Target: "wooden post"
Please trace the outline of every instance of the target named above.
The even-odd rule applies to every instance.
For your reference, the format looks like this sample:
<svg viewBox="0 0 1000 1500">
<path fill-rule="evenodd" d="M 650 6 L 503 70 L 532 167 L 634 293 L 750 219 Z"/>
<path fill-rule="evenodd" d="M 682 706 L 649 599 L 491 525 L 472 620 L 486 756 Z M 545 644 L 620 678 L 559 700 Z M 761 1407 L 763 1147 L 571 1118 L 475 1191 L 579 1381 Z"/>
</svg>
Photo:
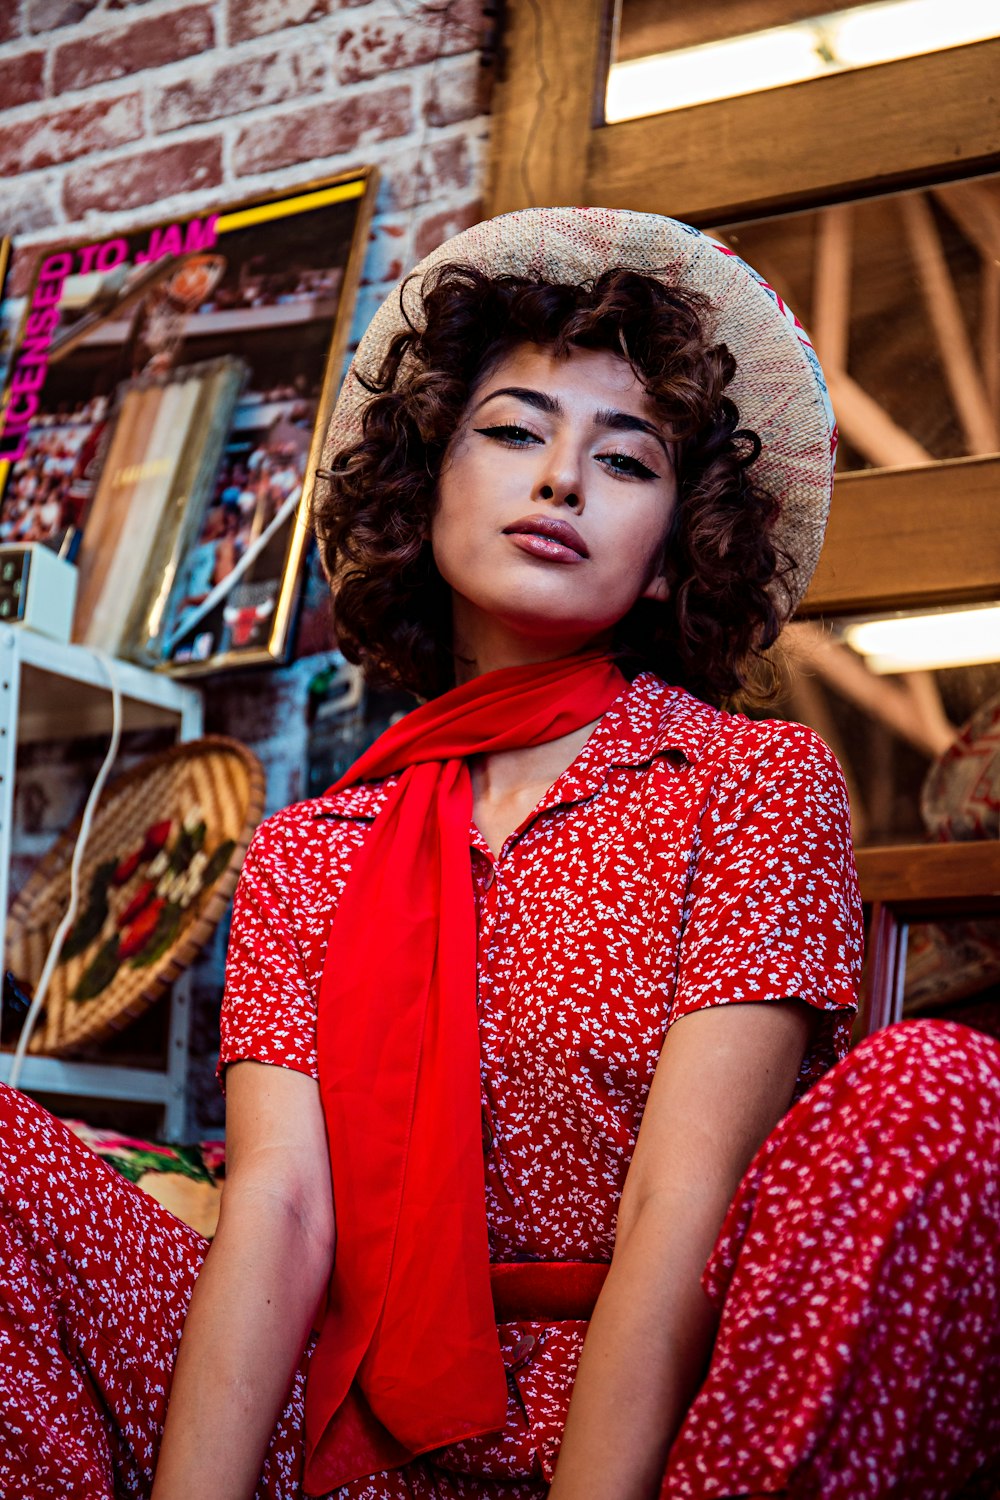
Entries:
<svg viewBox="0 0 1000 1500">
<path fill-rule="evenodd" d="M 900 923 L 889 905 L 877 902 L 873 905 L 868 936 L 868 955 L 863 986 L 860 1032 L 861 1036 L 868 1036 L 901 1019 L 905 973 L 906 940 L 909 925 Z"/>
<path fill-rule="evenodd" d="M 507 0 L 504 15 L 503 54 L 494 98 L 488 211 L 491 215 L 529 206 L 585 205 L 589 142 L 595 124 L 603 121 L 603 97 L 609 56 L 613 6 L 605 0 Z"/>
</svg>

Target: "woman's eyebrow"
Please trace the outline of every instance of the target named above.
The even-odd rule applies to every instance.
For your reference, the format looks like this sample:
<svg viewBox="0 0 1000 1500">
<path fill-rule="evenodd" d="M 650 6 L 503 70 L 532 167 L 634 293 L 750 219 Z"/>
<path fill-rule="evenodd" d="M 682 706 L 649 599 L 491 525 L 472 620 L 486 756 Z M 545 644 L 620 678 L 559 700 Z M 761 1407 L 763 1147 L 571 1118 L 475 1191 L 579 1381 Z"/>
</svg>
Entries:
<svg viewBox="0 0 1000 1500">
<path fill-rule="evenodd" d="M 594 426 L 614 431 L 646 433 L 657 441 L 668 461 L 673 462 L 669 444 L 654 424 L 636 415 L 611 408 L 595 412 Z M 563 410 L 559 401 L 547 393 L 531 388 L 511 386 L 497 389 L 489 393 L 473 410 L 478 411 L 491 400 L 503 396 L 513 397 L 532 407 L 548 414 L 561 415 Z"/>
<path fill-rule="evenodd" d="M 617 431 L 646 433 L 657 441 L 667 458 L 672 461 L 669 447 L 665 438 L 654 424 L 635 415 L 614 409 L 606 409 L 595 413 L 595 425 Z"/>
<path fill-rule="evenodd" d="M 559 414 L 562 410 L 559 402 L 548 394 L 531 388 L 515 387 L 504 387 L 491 392 L 475 407 L 475 412 L 490 401 L 501 396 L 512 396 L 530 406 L 550 414 Z"/>
</svg>

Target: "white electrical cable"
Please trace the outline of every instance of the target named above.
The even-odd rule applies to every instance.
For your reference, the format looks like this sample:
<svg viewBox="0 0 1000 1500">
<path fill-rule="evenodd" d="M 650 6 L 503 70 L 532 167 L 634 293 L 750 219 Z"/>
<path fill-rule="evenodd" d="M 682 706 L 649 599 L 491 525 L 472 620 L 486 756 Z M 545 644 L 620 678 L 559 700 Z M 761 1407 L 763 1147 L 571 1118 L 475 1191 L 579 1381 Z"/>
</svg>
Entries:
<svg viewBox="0 0 1000 1500">
<path fill-rule="evenodd" d="M 79 878 L 81 865 L 97 804 L 120 745 L 122 722 L 122 695 L 113 659 L 101 649 L 86 648 L 107 673 L 112 699 L 112 730 L 109 746 L 86 803 L 71 862 L 69 904 L 51 942 L 33 998 L 21 1028 L 8 1081 L 11 1088 L 17 1088 L 32 1033 L 41 1013 L 48 988 L 66 936 L 74 923 L 79 903 Z"/>
<path fill-rule="evenodd" d="M 164 641 L 161 649 L 164 657 L 168 657 L 179 641 L 189 634 L 194 626 L 221 602 L 251 565 L 279 528 L 298 507 L 301 499 L 301 488 L 293 491 L 286 499 L 261 534 L 250 545 L 228 574 L 216 585 L 195 609 L 187 613 Z"/>
</svg>

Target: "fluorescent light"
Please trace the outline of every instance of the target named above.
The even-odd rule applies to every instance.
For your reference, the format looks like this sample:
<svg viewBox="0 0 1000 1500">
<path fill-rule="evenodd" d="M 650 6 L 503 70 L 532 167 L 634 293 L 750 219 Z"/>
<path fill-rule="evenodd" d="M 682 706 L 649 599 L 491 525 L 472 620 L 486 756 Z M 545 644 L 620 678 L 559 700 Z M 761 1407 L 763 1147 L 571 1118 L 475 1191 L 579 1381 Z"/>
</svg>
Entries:
<svg viewBox="0 0 1000 1500">
<path fill-rule="evenodd" d="M 1000 607 L 992 607 L 935 613 L 921 616 L 899 616 L 848 626 L 842 634 L 846 643 L 865 657 L 868 668 L 878 675 L 1000 661 Z"/>
<path fill-rule="evenodd" d="M 607 123 L 684 107 L 708 100 L 759 91 L 817 76 L 827 69 L 816 49 L 812 29 L 805 26 L 788 26 L 730 40 L 618 64 L 610 69 L 605 114 Z"/>
<path fill-rule="evenodd" d="M 843 67 L 854 67 L 875 64 L 903 56 L 912 56 L 984 39 L 997 33 L 997 7 L 988 0 L 916 0 L 895 0 L 891 3 L 867 6 L 826 18 L 827 35 L 831 51 Z"/>
<path fill-rule="evenodd" d="M 617 64 L 610 68 L 604 117 L 608 123 L 679 109 L 712 100 L 756 92 L 851 68 L 870 65 L 979 41 L 1000 34 L 1000 7 L 991 0 L 883 0 L 879 3 L 827 14 L 796 24 Z"/>
</svg>

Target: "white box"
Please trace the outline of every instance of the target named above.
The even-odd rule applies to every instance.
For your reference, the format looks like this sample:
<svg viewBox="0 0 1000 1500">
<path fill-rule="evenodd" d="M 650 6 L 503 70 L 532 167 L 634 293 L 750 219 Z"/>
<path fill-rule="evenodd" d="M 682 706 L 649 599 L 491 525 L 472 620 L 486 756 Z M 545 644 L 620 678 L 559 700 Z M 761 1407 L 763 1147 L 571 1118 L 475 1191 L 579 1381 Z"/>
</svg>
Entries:
<svg viewBox="0 0 1000 1500">
<path fill-rule="evenodd" d="M 68 642 L 71 636 L 77 584 L 77 571 L 75 566 L 40 542 L 6 543 L 0 545 L 0 623 L 20 626 L 61 642 Z"/>
</svg>

